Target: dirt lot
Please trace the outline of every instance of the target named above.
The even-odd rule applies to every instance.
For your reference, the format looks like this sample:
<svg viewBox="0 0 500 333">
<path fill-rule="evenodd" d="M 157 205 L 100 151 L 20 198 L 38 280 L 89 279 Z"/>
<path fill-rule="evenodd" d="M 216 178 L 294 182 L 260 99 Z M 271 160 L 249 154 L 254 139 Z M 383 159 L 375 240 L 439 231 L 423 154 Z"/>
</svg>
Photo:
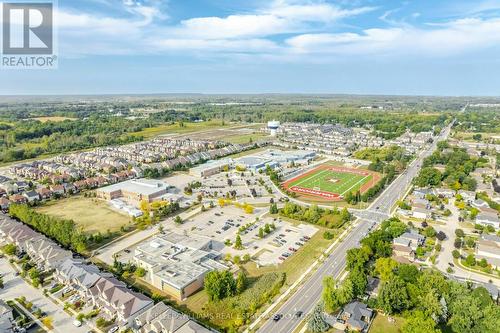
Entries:
<svg viewBox="0 0 500 333">
<path fill-rule="evenodd" d="M 94 233 L 99 231 L 104 233 L 109 229 L 111 232 L 119 230 L 123 226 L 131 223 L 131 218 L 114 210 L 104 201 L 93 198 L 86 198 L 82 196 L 74 196 L 64 199 L 50 202 L 38 208 L 37 211 L 61 218 L 72 219 L 87 232 Z"/>
</svg>

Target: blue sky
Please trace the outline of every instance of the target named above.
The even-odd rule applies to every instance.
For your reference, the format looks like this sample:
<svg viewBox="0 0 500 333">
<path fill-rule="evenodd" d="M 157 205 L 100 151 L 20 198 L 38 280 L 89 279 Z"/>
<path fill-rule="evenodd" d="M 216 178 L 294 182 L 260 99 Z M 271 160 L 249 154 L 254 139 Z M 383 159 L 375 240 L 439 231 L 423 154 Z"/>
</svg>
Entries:
<svg viewBox="0 0 500 333">
<path fill-rule="evenodd" d="M 500 95 L 500 0 L 454 1 L 428 0 L 402 1 L 352 0 L 269 0 L 265 1 L 211 0 L 59 0 L 56 16 L 58 31 L 59 65 L 58 70 L 0 71 L 0 94 L 96 94 L 119 93 L 325 93 L 439 95 Z"/>
</svg>

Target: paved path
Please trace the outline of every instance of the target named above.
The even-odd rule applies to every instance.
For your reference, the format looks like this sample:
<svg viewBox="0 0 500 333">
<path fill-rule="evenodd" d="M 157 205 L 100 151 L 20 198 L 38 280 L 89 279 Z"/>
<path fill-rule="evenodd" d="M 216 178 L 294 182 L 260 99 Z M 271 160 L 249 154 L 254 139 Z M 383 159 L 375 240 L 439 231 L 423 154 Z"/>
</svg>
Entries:
<svg viewBox="0 0 500 333">
<path fill-rule="evenodd" d="M 60 307 L 55 304 L 49 299 L 43 295 L 42 290 L 35 288 L 27 283 L 20 277 L 15 275 L 15 271 L 5 258 L 0 258 L 0 271 L 4 276 L 4 289 L 0 290 L 0 297 L 5 300 L 9 300 L 24 296 L 25 296 L 27 301 L 31 302 L 51 317 L 54 328 L 51 332 L 70 333 L 68 332 L 83 333 L 88 331 L 91 329 L 85 323 L 80 327 L 75 327 L 73 324 L 74 319 L 70 316 Z"/>
</svg>

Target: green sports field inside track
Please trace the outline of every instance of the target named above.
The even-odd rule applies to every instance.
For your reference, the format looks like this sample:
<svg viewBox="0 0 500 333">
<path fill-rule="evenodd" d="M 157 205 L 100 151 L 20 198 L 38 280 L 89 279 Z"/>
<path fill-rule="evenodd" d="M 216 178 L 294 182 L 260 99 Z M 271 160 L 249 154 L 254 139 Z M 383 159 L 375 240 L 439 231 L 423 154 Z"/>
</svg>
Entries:
<svg viewBox="0 0 500 333">
<path fill-rule="evenodd" d="M 320 198 L 320 199 L 337 201 L 342 200 L 344 195 L 350 192 L 355 192 L 359 191 L 363 193 L 375 184 L 381 178 L 378 173 L 367 170 L 334 166 L 328 164 L 324 164 L 315 168 L 289 180 L 282 184 L 288 190 L 302 195 Z"/>
</svg>

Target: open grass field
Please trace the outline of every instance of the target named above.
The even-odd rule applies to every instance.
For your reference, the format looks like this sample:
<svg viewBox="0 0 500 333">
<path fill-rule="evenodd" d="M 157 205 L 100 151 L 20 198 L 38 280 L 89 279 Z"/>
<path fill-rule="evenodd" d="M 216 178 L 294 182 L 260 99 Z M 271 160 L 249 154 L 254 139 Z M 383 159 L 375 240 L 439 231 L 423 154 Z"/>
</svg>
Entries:
<svg viewBox="0 0 500 333">
<path fill-rule="evenodd" d="M 395 320 L 393 322 L 389 322 L 388 317 L 377 313 L 375 317 L 369 330 L 369 333 L 397 333 L 401 332 L 401 329 L 405 322 L 405 319 L 401 317 L 395 316 L 391 317 Z"/>
<path fill-rule="evenodd" d="M 119 231 L 121 227 L 131 223 L 131 218 L 123 214 L 117 212 L 111 209 L 108 204 L 104 201 L 93 198 L 86 198 L 82 196 L 75 196 L 65 199 L 49 202 L 42 206 L 36 208 L 37 211 L 60 218 L 71 219 L 80 226 L 87 232 L 92 233 L 100 232 L 105 233 L 109 230 L 112 232 Z"/>
<path fill-rule="evenodd" d="M 342 167 L 333 165 L 326 163 L 287 181 L 283 183 L 283 187 L 300 195 L 315 197 L 329 201 L 340 201 L 346 193 L 359 191 L 363 193 L 379 181 L 380 177 L 378 173 L 367 170 Z"/>
<path fill-rule="evenodd" d="M 132 133 L 132 135 L 141 136 L 147 139 L 154 137 L 158 135 L 173 134 L 177 134 L 177 135 L 195 132 L 207 130 L 214 129 L 222 128 L 232 126 L 228 123 L 222 124 L 222 120 L 214 119 L 213 120 L 202 122 L 186 122 L 182 124 L 182 125 L 178 123 L 161 125 L 159 126 L 148 128 L 138 132 Z"/>
</svg>

